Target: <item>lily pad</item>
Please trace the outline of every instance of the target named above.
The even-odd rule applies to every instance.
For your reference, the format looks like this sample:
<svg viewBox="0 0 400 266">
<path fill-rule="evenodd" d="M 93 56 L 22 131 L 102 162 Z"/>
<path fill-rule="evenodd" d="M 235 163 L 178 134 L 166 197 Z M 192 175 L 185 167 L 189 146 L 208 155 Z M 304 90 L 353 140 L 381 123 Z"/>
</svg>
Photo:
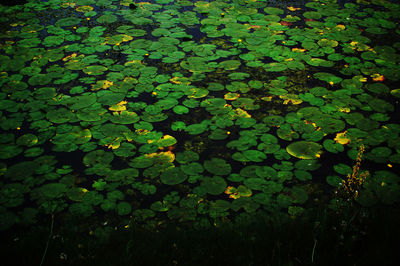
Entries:
<svg viewBox="0 0 400 266">
<path fill-rule="evenodd" d="M 315 73 L 314 76 L 316 78 L 328 82 L 326 83 L 331 83 L 332 81 L 332 84 L 340 83 L 342 80 L 342 78 L 336 76 L 330 73 L 324 72 L 317 72 L 319 73 Z"/>
<path fill-rule="evenodd" d="M 222 194 L 225 190 L 227 186 L 225 179 L 219 176 L 216 176 L 212 177 L 206 177 L 202 180 L 201 185 L 205 192 L 211 195 L 217 195 Z"/>
<path fill-rule="evenodd" d="M 101 75 L 105 73 L 103 72 L 107 70 L 107 67 L 100 65 L 90 65 L 92 66 L 88 66 L 83 69 L 83 72 L 89 75 Z"/>
<path fill-rule="evenodd" d="M 204 163 L 204 168 L 209 172 L 216 175 L 226 175 L 230 174 L 231 170 L 231 166 L 223 159 L 217 158 L 213 158 L 210 160 L 206 160 Z"/>
<path fill-rule="evenodd" d="M 117 21 L 117 17 L 115 15 L 109 14 L 105 14 L 103 15 L 98 18 L 97 17 L 97 22 L 102 23 L 112 23 Z"/>
<path fill-rule="evenodd" d="M 55 26 L 60 27 L 67 27 L 75 25 L 80 23 L 81 21 L 82 20 L 77 17 L 66 17 L 68 18 L 63 18 L 56 21 Z"/>
<path fill-rule="evenodd" d="M 178 167 L 171 167 L 173 168 L 169 168 L 162 173 L 160 178 L 163 184 L 172 185 L 174 185 L 179 184 L 183 182 L 187 179 L 187 175 Z"/>
<path fill-rule="evenodd" d="M 304 159 L 309 159 L 307 160 L 318 158 L 321 151 L 322 145 L 319 144 L 314 142 L 304 141 L 299 141 L 291 143 L 287 146 L 286 151 L 291 155 L 297 158 Z"/>
<path fill-rule="evenodd" d="M 177 153 L 176 156 L 176 161 L 177 161 L 182 164 L 184 164 L 195 161 L 199 160 L 199 154 L 195 152 L 188 150 L 186 151 Z"/>
<path fill-rule="evenodd" d="M 245 150 L 247 151 L 243 151 L 243 155 L 250 161 L 256 162 L 260 162 L 264 161 L 267 157 L 263 152 L 256 150 Z"/>
<path fill-rule="evenodd" d="M 53 110 L 52 110 L 48 112 L 46 116 L 49 121 L 53 123 L 61 124 L 69 121 L 74 118 L 75 115 L 69 110 L 65 108 L 61 108 Z"/>
<path fill-rule="evenodd" d="M 132 209 L 130 204 L 128 202 L 122 201 L 117 204 L 117 209 L 116 207 L 117 213 L 117 214 L 121 216 L 130 214 L 131 213 L 131 209 Z"/>
<path fill-rule="evenodd" d="M 27 133 L 17 138 L 16 143 L 17 145 L 21 145 L 29 147 L 36 145 L 38 143 L 38 139 L 36 135 L 29 133 Z"/>
</svg>

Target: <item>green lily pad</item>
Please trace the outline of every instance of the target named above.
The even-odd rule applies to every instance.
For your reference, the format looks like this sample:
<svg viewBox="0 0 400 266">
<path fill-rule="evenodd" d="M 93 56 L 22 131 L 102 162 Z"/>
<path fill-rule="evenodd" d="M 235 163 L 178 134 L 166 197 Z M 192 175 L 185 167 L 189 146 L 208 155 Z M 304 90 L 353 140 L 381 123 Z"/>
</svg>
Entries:
<svg viewBox="0 0 400 266">
<path fill-rule="evenodd" d="M 185 114 L 189 113 L 189 109 L 187 107 L 180 105 L 176 105 L 178 106 L 173 107 L 173 111 L 177 114 Z"/>
<path fill-rule="evenodd" d="M 171 167 L 173 168 L 169 168 L 162 173 L 160 178 L 163 184 L 172 185 L 174 185 L 179 184 L 183 182 L 187 179 L 187 175 L 178 167 Z"/>
<path fill-rule="evenodd" d="M 227 186 L 225 179 L 219 176 L 216 176 L 212 177 L 206 177 L 202 180 L 201 185 L 205 192 L 211 195 L 217 195 L 222 194 L 225 190 Z"/>
<path fill-rule="evenodd" d="M 117 212 L 117 214 L 121 216 L 130 214 L 132 209 L 130 204 L 127 202 L 123 201 L 118 203 L 116 208 Z"/>
<path fill-rule="evenodd" d="M 216 201 L 211 203 L 210 205 L 209 214 L 211 218 L 224 217 L 228 215 L 229 213 L 226 211 L 230 208 L 231 204 L 229 201 L 221 200 L 216 200 Z"/>
<path fill-rule="evenodd" d="M 150 209 L 154 211 L 163 212 L 168 211 L 168 209 L 169 209 L 167 204 L 164 203 L 166 202 L 157 201 L 151 204 Z"/>
<path fill-rule="evenodd" d="M 217 158 L 213 158 L 210 160 L 206 160 L 204 163 L 204 168 L 209 172 L 216 175 L 226 175 L 230 174 L 231 170 L 231 166 L 223 159 Z"/>
<path fill-rule="evenodd" d="M 197 124 L 193 124 L 189 125 L 185 128 L 185 131 L 189 133 L 191 135 L 197 135 L 202 133 L 207 129 L 208 125 L 207 123 L 201 123 Z"/>
<path fill-rule="evenodd" d="M 44 38 L 43 43 L 44 46 L 52 47 L 57 46 L 63 43 L 64 42 L 64 38 L 61 36 L 48 36 Z"/>
<path fill-rule="evenodd" d="M 158 147 L 167 147 L 175 145 L 177 142 L 176 138 L 170 135 L 165 135 L 160 139 L 156 142 L 156 143 Z"/>
<path fill-rule="evenodd" d="M 152 166 L 154 163 L 154 159 L 145 155 L 140 155 L 140 156 L 133 158 L 129 164 L 131 167 L 140 168 L 146 168 Z"/>
<path fill-rule="evenodd" d="M 113 153 L 104 151 L 105 150 L 96 150 L 86 154 L 83 159 L 83 161 L 84 165 L 89 166 L 93 166 L 96 164 L 106 165 L 110 163 L 113 159 L 114 157 Z"/>
<path fill-rule="evenodd" d="M 50 74 L 37 74 L 29 78 L 28 83 L 32 86 L 43 85 L 41 86 L 49 84 L 52 78 L 48 75 Z"/>
<path fill-rule="evenodd" d="M 246 212 L 251 213 L 255 212 L 259 206 L 260 205 L 256 202 L 251 199 L 253 198 L 246 197 L 242 197 L 237 199 L 236 199 L 233 201 L 231 206 L 232 210 L 236 211 L 236 212 L 243 208 Z"/>
<path fill-rule="evenodd" d="M 326 139 L 323 143 L 324 148 L 328 151 L 332 153 L 334 153 L 343 152 L 344 148 L 344 146 L 342 144 L 336 143 L 332 140 L 328 139 Z"/>
<path fill-rule="evenodd" d="M 373 148 L 370 152 L 365 155 L 367 159 L 380 163 L 384 163 L 388 161 L 388 157 L 392 154 L 392 150 L 390 148 L 386 147 L 375 147 L 377 148 Z"/>
<path fill-rule="evenodd" d="M 54 97 L 57 93 L 56 94 L 56 89 L 53 87 L 42 87 L 38 89 L 34 92 L 34 98 L 40 100 L 50 99 Z"/>
<path fill-rule="evenodd" d="M 338 41 L 334 40 L 325 39 L 321 39 L 317 42 L 319 46 L 324 47 L 334 47 L 338 46 Z"/>
<path fill-rule="evenodd" d="M 50 122 L 60 124 L 67 122 L 74 118 L 75 115 L 69 110 L 65 108 L 61 108 L 53 110 L 52 110 L 47 113 L 46 116 L 46 117 Z"/>
<path fill-rule="evenodd" d="M 50 183 L 46 184 L 37 189 L 38 194 L 39 192 L 39 197 L 40 197 L 44 199 L 53 199 L 62 197 L 67 190 L 68 189 L 66 185 L 61 183 Z"/>
<path fill-rule="evenodd" d="M 100 206 L 101 207 L 103 211 L 107 212 L 112 210 L 116 208 L 117 205 L 116 202 L 108 199 L 107 199 L 103 200 L 103 201 Z"/>
<path fill-rule="evenodd" d="M 118 149 L 114 149 L 113 151 L 115 155 L 122 157 L 130 157 L 136 154 L 136 150 L 137 150 L 136 146 L 130 143 L 127 143 L 125 142 L 121 144 Z"/>
<path fill-rule="evenodd" d="M 315 73 L 314 76 L 316 78 L 324 81 L 328 83 L 332 82 L 333 84 L 340 83 L 342 80 L 342 78 L 336 76 L 330 73 L 324 72 L 317 72 L 319 73 Z"/>
<path fill-rule="evenodd" d="M 30 147 L 36 145 L 38 143 L 38 139 L 36 135 L 29 133 L 27 133 L 17 138 L 16 143 L 18 145 L 20 145 Z"/>
<path fill-rule="evenodd" d="M 400 98 L 400 89 L 394 89 L 390 91 L 390 94 L 395 97 L 398 98 Z"/>
<path fill-rule="evenodd" d="M 341 163 L 334 165 L 333 167 L 335 171 L 336 172 L 344 176 L 348 176 L 347 175 L 352 173 L 352 168 L 349 166 L 345 164 Z"/>
<path fill-rule="evenodd" d="M 76 110 L 80 109 L 93 105 L 96 101 L 97 99 L 96 94 L 92 93 L 88 93 L 82 95 L 70 98 L 70 103 L 71 103 L 70 107 L 72 110 Z"/>
<path fill-rule="evenodd" d="M 327 176 L 326 180 L 328 184 L 334 187 L 340 187 L 342 183 L 342 179 L 340 177 L 336 176 Z"/>
<path fill-rule="evenodd" d="M 318 157 L 321 152 L 322 145 L 319 144 L 314 142 L 302 141 L 299 141 L 292 143 L 287 146 L 286 151 L 291 155 L 297 158 L 304 159 L 309 159 L 307 160 L 318 158 Z"/>
<path fill-rule="evenodd" d="M 238 68 L 241 64 L 242 63 L 238 60 L 227 60 L 225 61 L 221 61 L 223 62 L 219 63 L 219 67 L 221 67 L 225 69 L 226 70 L 234 70 Z"/>
<path fill-rule="evenodd" d="M 201 174 L 204 170 L 203 166 L 199 163 L 197 162 L 194 162 L 184 165 L 181 166 L 181 170 L 185 173 L 189 175 L 197 175 Z"/>
<path fill-rule="evenodd" d="M 264 12 L 271 15 L 282 15 L 284 14 L 284 10 L 280 9 L 281 8 L 271 7 L 266 7 L 265 9 L 264 7 Z"/>
<path fill-rule="evenodd" d="M 256 162 L 260 162 L 264 161 L 267 157 L 263 152 L 256 150 L 245 150 L 247 151 L 243 151 L 243 155 L 250 161 Z"/>
<path fill-rule="evenodd" d="M 268 186 L 268 182 L 264 179 L 263 178 L 251 177 L 253 178 L 248 178 L 244 181 L 244 185 L 249 188 L 253 190 L 258 190 L 263 191 L 264 188 Z"/>
<path fill-rule="evenodd" d="M 35 75 L 40 73 L 41 72 L 41 68 L 40 67 L 32 66 L 28 66 L 30 67 L 26 67 L 20 70 L 20 74 L 25 75 L 31 76 L 35 76 Z"/>
<path fill-rule="evenodd" d="M 94 208 L 89 204 L 85 202 L 81 202 L 83 203 L 73 203 L 69 205 L 69 211 L 70 211 L 72 215 L 86 217 L 88 217 L 94 213 Z"/>
<path fill-rule="evenodd" d="M 92 66 L 88 66 L 84 68 L 83 67 L 83 72 L 89 75 L 103 75 L 105 71 L 107 71 L 108 68 L 104 66 L 100 65 L 90 65 Z"/>
<path fill-rule="evenodd" d="M 77 17 L 66 17 L 68 18 L 63 18 L 56 21 L 55 26 L 60 27 L 67 27 L 76 25 L 80 23 L 81 23 L 81 19 L 80 19 Z"/>
<path fill-rule="evenodd" d="M 31 147 L 33 148 L 26 149 L 24 152 L 24 156 L 27 157 L 36 157 L 44 153 L 44 149 L 41 147 Z"/>
<path fill-rule="evenodd" d="M 270 126 L 274 126 L 277 127 L 281 125 L 285 122 L 285 118 L 281 116 L 273 115 L 272 115 L 264 118 L 263 121 L 266 125 Z"/>
<path fill-rule="evenodd" d="M 195 152 L 188 150 L 186 151 L 177 153 L 176 156 L 176 161 L 177 161 L 182 164 L 185 164 L 191 162 L 200 160 L 199 159 L 199 154 Z"/>
<path fill-rule="evenodd" d="M 140 119 L 137 113 L 124 110 L 125 111 L 118 112 L 114 112 L 112 116 L 109 118 L 111 122 L 118 124 L 133 124 L 139 121 Z"/>
<path fill-rule="evenodd" d="M 117 17 L 115 15 L 109 14 L 105 14 L 103 15 L 98 18 L 97 17 L 97 22 L 102 23 L 108 23 L 106 24 L 112 23 L 117 21 Z"/>
<path fill-rule="evenodd" d="M 273 200 L 272 199 L 271 194 L 267 193 L 257 193 L 251 198 L 256 202 L 263 205 L 268 205 L 272 204 Z"/>
</svg>

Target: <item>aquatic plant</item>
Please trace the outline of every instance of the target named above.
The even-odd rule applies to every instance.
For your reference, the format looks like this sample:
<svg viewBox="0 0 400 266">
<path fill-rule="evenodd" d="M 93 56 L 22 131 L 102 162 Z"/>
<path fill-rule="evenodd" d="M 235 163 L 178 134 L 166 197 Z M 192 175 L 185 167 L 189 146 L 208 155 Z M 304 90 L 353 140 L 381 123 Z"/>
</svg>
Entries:
<svg viewBox="0 0 400 266">
<path fill-rule="evenodd" d="M 356 164 L 352 167 L 352 172 L 348 174 L 346 178 L 342 180 L 341 185 L 338 190 L 339 190 L 338 194 L 342 194 L 348 199 L 357 199 L 357 198 L 362 187 L 365 181 L 369 175 L 369 171 L 361 171 L 360 168 L 364 151 L 365 151 L 365 147 L 364 145 L 360 145 L 359 150 L 357 155 Z"/>
</svg>

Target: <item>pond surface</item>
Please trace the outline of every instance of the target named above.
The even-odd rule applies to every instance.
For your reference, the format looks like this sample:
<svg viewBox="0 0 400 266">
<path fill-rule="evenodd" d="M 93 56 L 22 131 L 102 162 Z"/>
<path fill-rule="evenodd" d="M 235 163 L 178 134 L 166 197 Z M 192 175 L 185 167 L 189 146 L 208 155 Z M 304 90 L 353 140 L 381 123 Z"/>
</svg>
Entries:
<svg viewBox="0 0 400 266">
<path fill-rule="evenodd" d="M 43 215 L 97 217 L 99 223 L 125 224 L 131 222 L 153 228 L 169 222 L 190 224 L 199 228 L 208 228 L 219 224 L 251 221 L 256 216 L 302 217 L 316 208 L 337 211 L 346 206 L 392 206 L 399 203 L 400 123 L 399 115 L 400 5 L 386 1 L 356 1 L 339 5 L 334 1 L 223 1 L 185 1 L 159 0 L 142 2 L 103 0 L 50 0 L 29 2 L 23 6 L 1 7 L 0 68 L 0 169 L 0 229 L 5 230 L 21 225 L 34 225 Z"/>
</svg>

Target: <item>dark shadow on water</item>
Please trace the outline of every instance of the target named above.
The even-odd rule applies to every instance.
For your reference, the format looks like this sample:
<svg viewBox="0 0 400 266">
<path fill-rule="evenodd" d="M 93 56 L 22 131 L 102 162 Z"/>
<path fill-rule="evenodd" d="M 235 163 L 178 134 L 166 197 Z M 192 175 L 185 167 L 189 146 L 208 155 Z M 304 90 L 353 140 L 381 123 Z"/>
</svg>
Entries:
<svg viewBox="0 0 400 266">
<path fill-rule="evenodd" d="M 300 218 L 292 219 L 253 216 L 252 222 L 241 225 L 222 224 L 205 229 L 179 226 L 172 224 L 156 230 L 149 230 L 131 223 L 129 228 L 92 224 L 97 227 L 94 233 L 85 228 L 92 218 L 71 220 L 62 222 L 56 217 L 53 234 L 50 238 L 49 246 L 44 265 L 189 265 L 339 265 L 396 265 L 397 258 L 396 243 L 400 234 L 399 224 L 400 211 L 383 206 L 367 214 L 361 209 L 352 209 L 344 210 L 339 214 L 321 212 L 309 220 Z M 13 232 L 4 236 L 1 244 L 3 265 L 39 265 L 49 233 L 50 219 L 40 225 L 30 228 L 21 228 L 19 233 Z"/>
</svg>

